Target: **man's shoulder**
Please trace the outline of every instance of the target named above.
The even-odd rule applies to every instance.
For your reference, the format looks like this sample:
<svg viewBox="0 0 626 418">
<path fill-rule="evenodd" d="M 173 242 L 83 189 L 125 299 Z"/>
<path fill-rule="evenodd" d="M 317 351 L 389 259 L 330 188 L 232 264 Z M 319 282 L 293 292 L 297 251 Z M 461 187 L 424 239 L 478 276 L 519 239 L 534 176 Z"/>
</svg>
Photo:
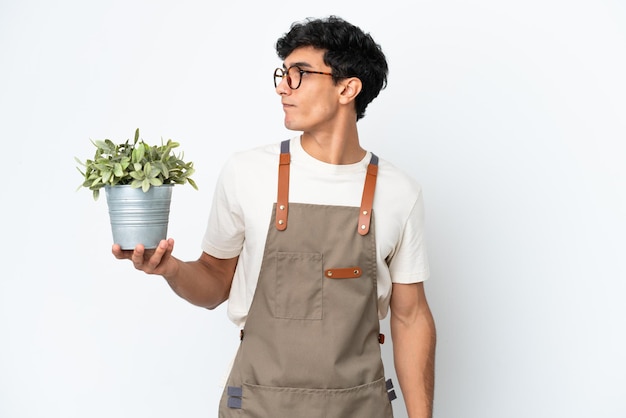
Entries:
<svg viewBox="0 0 626 418">
<path fill-rule="evenodd" d="M 255 160 L 259 158 L 268 157 L 273 157 L 280 153 L 280 142 L 276 142 L 272 143 L 268 143 L 250 148 L 242 150 L 237 151 L 231 154 L 230 160 Z"/>
<path fill-rule="evenodd" d="M 389 161 L 379 157 L 378 182 L 379 182 L 387 187 L 391 190 L 393 190 L 399 193 L 407 193 L 417 195 L 421 193 L 422 186 L 416 179 L 403 169 L 395 165 Z"/>
<path fill-rule="evenodd" d="M 246 172 L 251 170 L 260 169 L 276 165 L 278 160 L 278 156 L 280 152 L 280 142 L 273 143 L 270 143 L 243 150 L 236 151 L 227 158 L 225 165 L 225 170 L 234 170 L 238 172 L 242 171 Z"/>
</svg>

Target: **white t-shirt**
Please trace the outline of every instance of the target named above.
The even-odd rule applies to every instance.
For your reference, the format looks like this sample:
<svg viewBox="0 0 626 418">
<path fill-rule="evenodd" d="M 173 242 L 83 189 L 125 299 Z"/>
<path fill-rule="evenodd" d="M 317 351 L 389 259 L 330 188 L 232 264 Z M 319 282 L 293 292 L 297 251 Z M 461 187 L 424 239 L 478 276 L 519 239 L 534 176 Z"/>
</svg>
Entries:
<svg viewBox="0 0 626 418">
<path fill-rule="evenodd" d="M 276 201 L 278 177 L 278 157 L 281 145 L 277 143 L 234 154 L 223 167 L 215 191 L 207 228 L 202 244 L 203 251 L 217 258 L 239 257 L 228 301 L 228 316 L 238 327 L 244 325 L 254 295 L 259 274 L 273 205 Z M 388 162 L 380 158 L 373 208 L 376 236 L 378 303 L 379 319 L 387 315 L 393 283 L 416 283 L 426 280 L 429 275 L 424 233 L 422 192 L 419 184 Z M 367 166 L 371 157 L 370 151 L 360 162 L 346 165 L 333 165 L 314 159 L 302 149 L 299 136 L 292 139 L 290 145 L 291 160 L 290 171 L 289 202 L 360 207 Z"/>
</svg>

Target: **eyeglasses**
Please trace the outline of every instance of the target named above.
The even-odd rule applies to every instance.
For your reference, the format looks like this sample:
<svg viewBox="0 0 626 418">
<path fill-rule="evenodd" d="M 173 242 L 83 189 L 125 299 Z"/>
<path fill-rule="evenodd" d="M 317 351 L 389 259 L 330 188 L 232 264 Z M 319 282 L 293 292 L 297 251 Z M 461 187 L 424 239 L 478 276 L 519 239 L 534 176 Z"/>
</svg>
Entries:
<svg viewBox="0 0 626 418">
<path fill-rule="evenodd" d="M 290 89 L 294 90 L 299 88 L 302 81 L 302 74 L 316 74 L 327 75 L 332 76 L 332 73 L 316 71 L 304 70 L 297 66 L 292 66 L 285 70 L 282 68 L 276 68 L 274 72 L 274 84 L 276 88 L 279 85 L 283 78 L 287 78 L 287 83 Z"/>
</svg>

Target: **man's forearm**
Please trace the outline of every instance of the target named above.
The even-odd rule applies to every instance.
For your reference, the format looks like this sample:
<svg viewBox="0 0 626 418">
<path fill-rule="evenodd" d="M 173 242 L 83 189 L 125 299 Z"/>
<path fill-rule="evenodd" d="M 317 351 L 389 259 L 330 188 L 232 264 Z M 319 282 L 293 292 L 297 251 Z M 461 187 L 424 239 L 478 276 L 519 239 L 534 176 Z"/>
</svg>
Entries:
<svg viewBox="0 0 626 418">
<path fill-rule="evenodd" d="M 229 294 L 232 277 L 237 260 L 236 258 L 231 260 L 219 260 L 218 264 L 205 260 L 202 256 L 200 260 L 189 262 L 184 262 L 177 259 L 178 267 L 175 274 L 170 276 L 164 276 L 173 291 L 181 297 L 193 304 L 202 307 L 210 309 L 214 309 L 227 299 Z"/>
<path fill-rule="evenodd" d="M 405 402 L 409 418 L 431 418 L 433 406 L 436 334 L 435 325 L 430 311 L 427 307 L 421 307 L 422 311 L 418 315 L 411 319 L 391 317 L 391 327 L 394 350 L 394 362 L 396 371 Z"/>
</svg>

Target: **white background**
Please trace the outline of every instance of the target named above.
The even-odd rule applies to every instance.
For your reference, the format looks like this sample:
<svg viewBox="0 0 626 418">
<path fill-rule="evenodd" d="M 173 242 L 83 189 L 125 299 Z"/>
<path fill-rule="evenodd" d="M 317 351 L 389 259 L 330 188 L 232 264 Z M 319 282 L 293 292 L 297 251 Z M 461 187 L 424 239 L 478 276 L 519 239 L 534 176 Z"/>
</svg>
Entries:
<svg viewBox="0 0 626 418">
<path fill-rule="evenodd" d="M 105 199 L 94 202 L 86 189 L 76 190 L 81 181 L 73 160 L 94 155 L 89 139 L 126 140 L 138 128 L 149 143 L 169 138 L 180 141 L 186 157 L 196 164 L 199 193 L 188 186 L 175 189 L 169 234 L 177 240 L 176 255 L 188 260 L 198 257 L 216 175 L 231 152 L 289 137 L 270 76 L 280 64 L 272 46 L 294 20 L 337 14 L 369 31 L 383 47 L 391 68 L 389 84 L 359 123 L 363 145 L 409 172 L 424 186 L 432 277 L 426 288 L 438 328 L 436 418 L 626 417 L 626 305 L 625 235 L 626 231 L 626 7 L 622 0 L 343 1 L 237 2 L 118 0 L 100 1 L 0 0 L 0 129 L 3 182 L 0 299 L 0 417 L 215 417 L 222 376 L 238 342 L 238 330 L 227 320 L 223 306 L 211 312 L 190 305 L 173 294 L 161 278 L 143 275 L 110 255 L 111 240 Z M 383 346 L 387 370 L 391 373 L 390 343 Z M 405 417 L 401 402 L 394 402 L 396 417 Z"/>
</svg>

